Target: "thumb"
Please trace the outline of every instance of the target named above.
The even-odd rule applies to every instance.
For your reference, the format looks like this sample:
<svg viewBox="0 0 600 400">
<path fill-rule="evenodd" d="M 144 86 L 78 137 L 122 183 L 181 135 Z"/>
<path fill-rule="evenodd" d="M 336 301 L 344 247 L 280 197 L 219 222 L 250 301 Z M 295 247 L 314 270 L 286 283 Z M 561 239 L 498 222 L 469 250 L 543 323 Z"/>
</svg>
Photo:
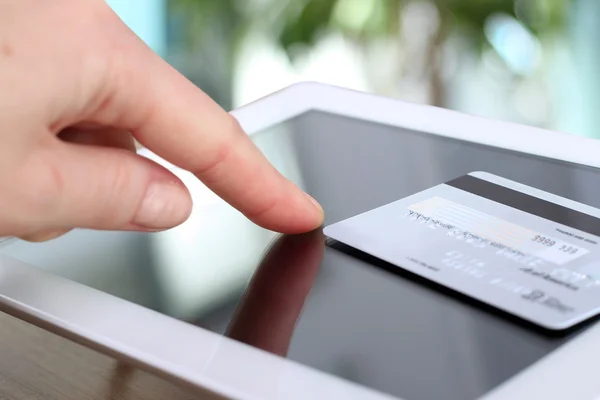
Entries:
<svg viewBox="0 0 600 400">
<path fill-rule="evenodd" d="M 13 209 L 25 211 L 13 225 L 27 230 L 16 235 L 23 237 L 42 231 L 59 231 L 75 227 L 108 230 L 160 230 L 175 226 L 185 221 L 191 212 L 192 202 L 189 193 L 181 181 L 166 169 L 150 160 L 122 149 L 87 146 L 57 141 L 37 154 L 33 163 L 28 163 L 30 188 Z"/>
</svg>

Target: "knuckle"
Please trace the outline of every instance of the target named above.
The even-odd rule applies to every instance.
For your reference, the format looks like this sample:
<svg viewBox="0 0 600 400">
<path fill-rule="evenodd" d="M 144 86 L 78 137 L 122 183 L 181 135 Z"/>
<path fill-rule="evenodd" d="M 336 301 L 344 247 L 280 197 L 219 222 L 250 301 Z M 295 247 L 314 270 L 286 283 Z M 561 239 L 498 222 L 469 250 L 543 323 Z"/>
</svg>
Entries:
<svg viewBox="0 0 600 400">
<path fill-rule="evenodd" d="M 204 160 L 195 162 L 192 168 L 193 172 L 202 179 L 218 178 L 220 174 L 218 173 L 220 167 L 233 157 L 240 140 L 244 134 L 238 120 L 229 115 L 226 123 L 230 125 L 222 130 L 223 134 L 219 136 L 208 153 L 213 155 Z"/>
<path fill-rule="evenodd" d="M 135 188 L 141 186 L 135 178 L 130 164 L 126 160 L 129 155 L 124 151 L 123 157 L 118 157 L 114 159 L 109 170 L 104 172 L 109 173 L 103 181 L 105 184 L 97 186 L 96 192 L 90 194 L 100 202 L 96 206 L 98 211 L 92 222 L 95 226 L 104 227 L 119 226 L 128 222 L 136 210 L 141 198 L 145 194 Z M 133 188 L 133 193 L 139 192 L 139 196 L 127 196 L 131 193 Z M 95 204 L 94 199 L 90 199 L 89 204 Z"/>
<path fill-rule="evenodd" d="M 56 210 L 58 205 L 57 203 L 64 191 L 64 187 L 65 183 L 63 175 L 57 164 L 53 162 L 48 162 L 38 168 L 33 162 L 26 169 L 26 181 L 33 183 L 22 195 L 28 209 L 34 210 L 38 213 L 52 212 L 52 210 Z"/>
<path fill-rule="evenodd" d="M 210 179 L 211 175 L 215 175 L 221 165 L 223 165 L 231 155 L 234 147 L 229 143 L 225 141 L 216 144 L 213 153 L 214 155 L 207 160 L 204 160 L 196 164 L 193 169 L 193 172 L 202 179 Z"/>
<path fill-rule="evenodd" d="M 248 218 L 252 220 L 256 220 L 261 219 L 277 208 L 279 206 L 280 202 L 278 198 L 274 198 L 267 202 L 261 207 L 257 209 L 246 212 L 245 214 Z"/>
</svg>

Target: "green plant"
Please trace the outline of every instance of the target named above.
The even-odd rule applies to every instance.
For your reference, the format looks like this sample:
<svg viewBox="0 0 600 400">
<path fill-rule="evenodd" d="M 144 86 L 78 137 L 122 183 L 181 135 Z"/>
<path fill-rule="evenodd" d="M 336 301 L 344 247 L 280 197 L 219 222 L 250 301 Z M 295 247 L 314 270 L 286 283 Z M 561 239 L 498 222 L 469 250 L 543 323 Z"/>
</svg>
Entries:
<svg viewBox="0 0 600 400">
<path fill-rule="evenodd" d="M 437 105 L 444 105 L 444 90 L 439 68 L 442 47 L 450 37 L 458 37 L 477 54 L 490 47 L 485 32 L 486 21 L 493 15 L 502 14 L 512 17 L 519 21 L 534 35 L 541 39 L 559 32 L 563 28 L 571 0 L 263 0 L 259 1 L 241 0 L 170 0 L 171 5 L 188 16 L 187 22 L 188 44 L 193 47 L 206 46 L 206 36 L 215 37 L 214 31 L 227 38 L 227 44 L 211 51 L 225 51 L 230 64 L 234 64 L 237 46 L 247 30 L 256 27 L 268 31 L 285 51 L 293 63 L 298 54 L 313 47 L 325 34 L 338 33 L 361 46 L 367 46 L 371 41 L 383 37 L 397 37 L 401 29 L 401 16 L 408 4 L 419 2 L 425 2 L 436 10 L 438 22 L 437 27 L 423 51 L 427 58 L 426 64 L 430 78 L 431 102 Z"/>
<path fill-rule="evenodd" d="M 485 34 L 485 26 L 488 19 L 494 15 L 501 14 L 512 17 L 519 21 L 534 35 L 541 39 L 561 31 L 565 25 L 568 8 L 572 0 L 429 0 L 429 5 L 435 7 L 438 18 L 437 29 L 423 50 L 427 60 L 425 64 L 428 70 L 423 72 L 429 74 L 431 103 L 435 105 L 444 105 L 445 99 L 444 87 L 439 69 L 443 55 L 442 47 L 450 37 L 459 37 L 474 53 L 479 53 L 491 46 Z M 396 37 L 401 28 L 401 14 L 408 4 L 419 2 L 419 0 L 311 0 L 297 1 L 289 1 L 281 14 L 283 20 L 282 27 L 278 34 L 278 41 L 292 60 L 304 48 L 309 48 L 315 45 L 321 36 L 333 32 L 339 33 L 363 46 L 375 39 L 383 36 Z M 368 15 L 360 15 L 357 19 L 353 12 L 358 14 L 361 10 Z"/>
<path fill-rule="evenodd" d="M 400 14 L 407 4 L 418 0 L 288 0 L 281 14 L 283 21 L 278 37 L 280 43 L 284 49 L 291 52 L 296 45 L 312 46 L 324 32 L 335 30 L 357 40 L 368 40 L 378 36 L 395 33 L 399 30 Z M 484 27 L 487 20 L 493 14 L 502 13 L 518 19 L 535 34 L 541 36 L 562 29 L 571 0 L 432 0 L 428 2 L 436 7 L 440 16 L 439 33 L 444 35 L 452 33 L 458 34 L 468 39 L 469 43 L 478 48 L 484 47 L 488 44 L 484 34 Z M 368 15 L 363 17 L 360 24 L 349 22 L 353 17 L 352 10 L 367 10 Z"/>
</svg>

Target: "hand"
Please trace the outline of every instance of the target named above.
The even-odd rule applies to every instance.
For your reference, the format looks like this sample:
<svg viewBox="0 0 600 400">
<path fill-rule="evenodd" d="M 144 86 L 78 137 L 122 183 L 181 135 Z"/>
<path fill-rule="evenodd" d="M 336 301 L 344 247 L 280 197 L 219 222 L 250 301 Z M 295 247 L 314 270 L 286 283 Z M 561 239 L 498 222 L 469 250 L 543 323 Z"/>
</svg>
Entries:
<svg viewBox="0 0 600 400">
<path fill-rule="evenodd" d="M 97 229 L 154 231 L 173 227 L 186 220 L 191 210 L 190 195 L 180 180 L 161 166 L 135 154 L 133 138 L 168 161 L 193 173 L 216 193 L 261 226 L 280 232 L 297 233 L 317 228 L 323 221 L 322 208 L 273 168 L 242 130 L 236 120 L 154 53 L 132 33 L 102 0 L 0 0 L 0 236 L 16 236 L 29 240 L 43 240 L 55 237 L 75 227 Z"/>
</svg>

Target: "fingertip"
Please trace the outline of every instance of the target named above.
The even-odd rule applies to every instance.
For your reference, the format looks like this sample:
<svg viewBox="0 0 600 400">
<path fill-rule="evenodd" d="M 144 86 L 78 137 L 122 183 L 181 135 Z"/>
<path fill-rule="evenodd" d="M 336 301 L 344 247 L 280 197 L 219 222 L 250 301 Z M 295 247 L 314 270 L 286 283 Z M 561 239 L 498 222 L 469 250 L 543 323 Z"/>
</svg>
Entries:
<svg viewBox="0 0 600 400">
<path fill-rule="evenodd" d="M 289 231 L 283 233 L 296 233 L 294 234 L 310 232 L 322 226 L 325 217 L 323 208 L 317 200 L 306 192 L 302 192 L 302 204 L 297 206 L 299 215 L 299 219 L 302 223 L 297 226 L 295 230 L 291 232 Z"/>
<path fill-rule="evenodd" d="M 317 225 L 312 228 L 315 229 L 319 227 L 323 224 L 325 216 L 324 211 L 322 207 L 319 202 L 307 193 L 304 193 L 304 194 L 312 205 L 315 208 L 316 212 L 315 220 L 318 221 Z"/>
<path fill-rule="evenodd" d="M 248 218 L 257 224 L 267 229 L 277 232 L 287 234 L 299 234 L 309 232 L 322 226 L 324 219 L 324 213 L 322 208 L 318 202 L 309 195 L 295 188 L 295 194 L 289 194 L 273 206 L 264 212 L 257 215 L 247 215 Z"/>
</svg>

